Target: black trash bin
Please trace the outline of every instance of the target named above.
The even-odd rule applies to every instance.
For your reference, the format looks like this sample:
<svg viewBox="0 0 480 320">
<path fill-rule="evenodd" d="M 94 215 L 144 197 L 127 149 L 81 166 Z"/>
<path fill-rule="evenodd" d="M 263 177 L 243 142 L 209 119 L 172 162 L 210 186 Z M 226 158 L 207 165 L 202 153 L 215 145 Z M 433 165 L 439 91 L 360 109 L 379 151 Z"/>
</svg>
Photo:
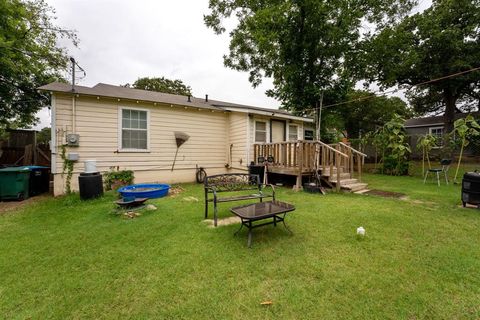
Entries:
<svg viewBox="0 0 480 320">
<path fill-rule="evenodd" d="M 480 205 L 480 173 L 476 172 L 468 172 L 464 174 L 462 182 L 462 202 L 464 207 L 468 203 L 474 205 Z"/>
<path fill-rule="evenodd" d="M 50 182 L 50 168 L 42 166 L 27 166 L 30 170 L 29 192 L 30 196 L 38 195 L 49 192 Z"/>
<path fill-rule="evenodd" d="M 252 174 L 259 175 L 260 184 L 261 182 L 263 185 L 264 178 L 264 174 L 265 166 L 263 165 L 256 165 L 252 163 L 251 163 L 248 168 L 249 168 L 249 174 Z"/>
<path fill-rule="evenodd" d="M 79 180 L 79 190 L 81 200 L 86 200 L 96 198 L 103 196 L 103 183 L 102 176 L 98 171 L 93 173 L 80 173 L 78 180 Z"/>
</svg>

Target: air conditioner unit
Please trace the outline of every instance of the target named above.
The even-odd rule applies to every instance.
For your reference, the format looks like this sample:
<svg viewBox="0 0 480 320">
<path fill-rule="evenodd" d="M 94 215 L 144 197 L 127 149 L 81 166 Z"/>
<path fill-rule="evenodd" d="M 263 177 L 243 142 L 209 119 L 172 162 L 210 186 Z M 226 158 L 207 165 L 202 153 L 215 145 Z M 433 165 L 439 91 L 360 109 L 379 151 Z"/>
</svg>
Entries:
<svg viewBox="0 0 480 320">
<path fill-rule="evenodd" d="M 66 139 L 66 140 L 68 146 L 73 147 L 79 146 L 79 134 L 67 134 Z"/>
</svg>

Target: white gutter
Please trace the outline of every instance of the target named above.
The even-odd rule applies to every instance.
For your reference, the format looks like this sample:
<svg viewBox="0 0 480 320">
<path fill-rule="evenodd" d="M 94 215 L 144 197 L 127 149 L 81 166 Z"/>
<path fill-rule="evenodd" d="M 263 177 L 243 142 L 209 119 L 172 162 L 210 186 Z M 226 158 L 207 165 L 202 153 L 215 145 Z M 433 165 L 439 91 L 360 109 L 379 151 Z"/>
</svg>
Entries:
<svg viewBox="0 0 480 320">
<path fill-rule="evenodd" d="M 76 99 L 74 94 L 72 97 L 72 133 L 76 133 Z"/>
<path fill-rule="evenodd" d="M 251 118 L 246 113 L 247 124 L 246 143 L 246 164 L 244 165 L 248 166 L 250 163 L 250 154 L 251 142 L 250 138 L 251 132 L 250 133 L 251 122 Z"/>
<path fill-rule="evenodd" d="M 55 120 L 56 114 L 56 98 L 54 94 L 52 92 L 51 97 L 51 143 L 50 141 L 51 147 L 51 172 L 52 174 L 56 174 L 56 164 L 57 145 L 56 124 L 56 118 Z"/>
<path fill-rule="evenodd" d="M 429 123 L 431 124 L 427 124 L 415 125 L 405 126 L 406 130 L 408 128 L 414 128 L 425 127 L 438 126 L 442 126 L 445 124 L 443 123 Z"/>
</svg>

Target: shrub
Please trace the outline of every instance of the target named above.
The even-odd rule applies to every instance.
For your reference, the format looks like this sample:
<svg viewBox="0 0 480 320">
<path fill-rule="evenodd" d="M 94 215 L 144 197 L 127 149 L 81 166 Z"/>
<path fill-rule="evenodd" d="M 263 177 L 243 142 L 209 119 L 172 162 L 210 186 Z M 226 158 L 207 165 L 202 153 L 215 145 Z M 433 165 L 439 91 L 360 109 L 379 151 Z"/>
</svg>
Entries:
<svg viewBox="0 0 480 320">
<path fill-rule="evenodd" d="M 104 174 L 104 179 L 105 189 L 108 190 L 116 190 L 120 187 L 132 184 L 134 180 L 134 172 L 130 170 L 112 170 Z"/>
</svg>

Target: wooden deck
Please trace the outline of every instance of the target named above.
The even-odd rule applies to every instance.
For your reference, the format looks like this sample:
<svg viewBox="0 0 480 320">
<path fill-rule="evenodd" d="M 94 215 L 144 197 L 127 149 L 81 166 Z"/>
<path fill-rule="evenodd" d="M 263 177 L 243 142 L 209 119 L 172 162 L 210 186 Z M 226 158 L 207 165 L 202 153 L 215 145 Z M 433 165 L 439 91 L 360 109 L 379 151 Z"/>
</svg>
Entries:
<svg viewBox="0 0 480 320">
<path fill-rule="evenodd" d="M 342 180 L 348 179 L 352 180 L 354 172 L 357 169 L 358 182 L 361 182 L 361 174 L 364 161 L 366 155 L 346 144 L 340 143 L 328 145 L 320 141 L 296 141 L 294 142 L 284 142 L 274 143 L 254 144 L 254 158 L 256 163 L 266 163 L 267 171 L 269 172 L 288 175 L 293 175 L 297 177 L 296 189 L 301 189 L 302 185 L 302 177 L 312 175 L 316 172 L 318 172 L 329 181 L 335 182 L 337 190 L 340 190 Z"/>
</svg>

